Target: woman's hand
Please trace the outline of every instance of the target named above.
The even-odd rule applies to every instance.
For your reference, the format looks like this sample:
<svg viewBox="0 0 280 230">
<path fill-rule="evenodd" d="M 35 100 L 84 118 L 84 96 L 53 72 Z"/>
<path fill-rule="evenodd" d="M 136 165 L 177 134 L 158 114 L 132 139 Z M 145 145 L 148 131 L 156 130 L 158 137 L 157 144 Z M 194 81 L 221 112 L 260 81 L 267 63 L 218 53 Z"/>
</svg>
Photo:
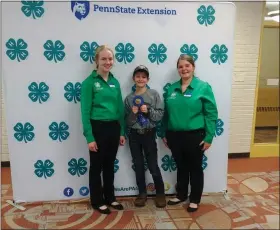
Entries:
<svg viewBox="0 0 280 230">
<path fill-rule="evenodd" d="M 163 140 L 165 146 L 168 148 L 169 148 L 167 143 L 167 139 L 165 137 L 161 139 Z"/>
<path fill-rule="evenodd" d="M 200 143 L 200 146 L 203 145 L 202 151 L 205 151 L 210 148 L 211 144 L 208 143 L 203 141 Z"/>
<path fill-rule="evenodd" d="M 96 142 L 92 142 L 88 144 L 88 147 L 90 151 L 97 152 L 98 149 L 97 144 Z"/>
<path fill-rule="evenodd" d="M 122 146 L 125 144 L 125 140 L 126 141 L 124 136 L 120 136 L 120 145 L 122 145 Z"/>
</svg>

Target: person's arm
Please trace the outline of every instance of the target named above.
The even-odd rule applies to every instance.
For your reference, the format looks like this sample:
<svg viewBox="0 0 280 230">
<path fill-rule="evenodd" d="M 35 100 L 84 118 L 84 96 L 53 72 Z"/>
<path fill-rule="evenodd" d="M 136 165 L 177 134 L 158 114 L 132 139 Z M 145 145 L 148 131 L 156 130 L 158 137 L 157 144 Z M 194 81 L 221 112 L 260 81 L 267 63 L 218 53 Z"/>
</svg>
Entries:
<svg viewBox="0 0 280 230">
<path fill-rule="evenodd" d="M 119 89 L 118 100 L 119 116 L 119 120 L 121 128 L 120 136 L 124 136 L 125 134 L 124 119 L 124 115 L 125 111 L 124 113 L 125 107 L 124 109 L 124 104 L 121 91 L 120 86 Z"/>
<path fill-rule="evenodd" d="M 130 105 L 128 100 L 129 100 L 127 96 L 125 99 L 125 116 L 126 126 L 130 128 L 131 127 L 137 122 L 137 114 L 134 114 L 132 111 L 132 107 Z"/>
<path fill-rule="evenodd" d="M 161 123 L 161 130 L 162 138 L 165 138 L 166 136 L 166 131 L 168 124 L 168 114 L 166 104 L 166 97 L 163 96 L 164 100 L 163 99 L 164 103 L 164 112 L 163 117 Z"/>
<path fill-rule="evenodd" d="M 95 139 L 92 132 L 92 128 L 90 120 L 91 113 L 92 107 L 93 92 L 92 87 L 91 81 L 87 79 L 82 83 L 81 90 L 81 101 L 80 99 L 81 107 L 82 120 L 83 130 L 83 135 L 85 136 L 87 143 L 90 143 L 95 141 Z"/>
<path fill-rule="evenodd" d="M 149 107 L 148 112 L 149 118 L 153 121 L 157 122 L 161 120 L 162 120 L 164 113 L 163 103 L 162 102 L 160 97 L 158 93 L 156 91 L 155 96 L 155 107 Z"/>
<path fill-rule="evenodd" d="M 203 111 L 205 118 L 205 125 L 206 135 L 204 139 L 204 142 L 211 144 L 213 140 L 215 133 L 216 126 L 216 122 L 218 118 L 218 112 L 216 103 L 215 98 L 211 87 L 207 82 L 207 84 L 204 90 L 202 98 L 203 106 Z"/>
</svg>

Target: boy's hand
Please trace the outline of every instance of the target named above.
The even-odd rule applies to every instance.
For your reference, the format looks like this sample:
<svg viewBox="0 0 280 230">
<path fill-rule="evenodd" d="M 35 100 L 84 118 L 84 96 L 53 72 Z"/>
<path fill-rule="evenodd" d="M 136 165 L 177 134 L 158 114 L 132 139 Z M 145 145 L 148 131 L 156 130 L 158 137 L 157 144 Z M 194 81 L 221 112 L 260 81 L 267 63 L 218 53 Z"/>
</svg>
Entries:
<svg viewBox="0 0 280 230">
<path fill-rule="evenodd" d="M 139 110 L 137 106 L 133 106 L 132 108 L 132 112 L 135 114 L 138 113 L 138 109 Z"/>
<path fill-rule="evenodd" d="M 140 108 L 141 112 L 146 113 L 148 112 L 147 106 L 146 105 L 142 105 Z"/>
</svg>

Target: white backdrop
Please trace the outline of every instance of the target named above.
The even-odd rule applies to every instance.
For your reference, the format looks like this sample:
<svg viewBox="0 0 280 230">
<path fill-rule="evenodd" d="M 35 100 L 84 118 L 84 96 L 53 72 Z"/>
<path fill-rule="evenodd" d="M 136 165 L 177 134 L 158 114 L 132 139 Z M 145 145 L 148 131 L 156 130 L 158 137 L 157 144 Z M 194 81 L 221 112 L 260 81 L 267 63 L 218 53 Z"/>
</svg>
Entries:
<svg viewBox="0 0 280 230">
<path fill-rule="evenodd" d="M 220 192 L 226 189 L 227 181 L 227 167 L 229 136 L 229 125 L 231 101 L 231 83 L 233 63 L 235 7 L 232 3 L 190 2 L 163 2 L 143 3 L 131 2 L 123 3 L 71 2 L 48 2 L 40 1 L 34 4 L 25 2 L 3 2 L 2 55 L 8 138 L 11 166 L 14 200 L 18 202 L 81 198 L 88 197 L 88 183 L 89 159 L 87 146 L 83 136 L 80 115 L 80 83 L 89 75 L 93 68 L 93 54 L 98 45 L 107 44 L 115 50 L 116 63 L 112 71 L 118 79 L 122 87 L 123 99 L 132 89 L 133 84 L 131 77 L 133 69 L 140 64 L 146 65 L 152 74 L 149 85 L 163 95 L 165 86 L 179 79 L 176 69 L 176 61 L 181 52 L 193 55 L 196 60 L 196 75 L 211 84 L 216 98 L 219 112 L 219 119 L 213 144 L 204 159 L 205 175 L 205 185 L 204 192 Z M 115 185 L 116 195 L 136 195 L 137 190 L 130 152 L 127 143 L 124 147 L 120 147 L 115 164 Z M 166 194 L 175 193 L 176 175 L 176 166 L 169 150 L 164 147 L 162 141 L 158 138 L 159 155 L 158 160 L 166 186 Z M 110 11 L 128 7 L 135 9 L 135 13 L 122 13 L 106 12 L 105 6 L 112 7 Z M 154 193 L 152 178 L 147 169 L 147 182 L 149 193 Z M 172 15 L 152 14 L 158 9 L 166 9 L 176 13 Z M 150 14 L 138 14 L 138 7 L 154 9 Z"/>
</svg>

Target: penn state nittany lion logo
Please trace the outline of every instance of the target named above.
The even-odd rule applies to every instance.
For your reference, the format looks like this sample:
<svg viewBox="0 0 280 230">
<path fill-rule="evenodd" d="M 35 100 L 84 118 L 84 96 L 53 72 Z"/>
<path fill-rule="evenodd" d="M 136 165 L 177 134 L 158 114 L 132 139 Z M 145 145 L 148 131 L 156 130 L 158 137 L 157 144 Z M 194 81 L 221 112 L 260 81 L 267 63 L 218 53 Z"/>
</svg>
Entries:
<svg viewBox="0 0 280 230">
<path fill-rule="evenodd" d="M 87 17 L 89 13 L 90 9 L 90 3 L 87 1 L 71 1 L 71 9 L 77 19 L 81 20 Z"/>
</svg>

